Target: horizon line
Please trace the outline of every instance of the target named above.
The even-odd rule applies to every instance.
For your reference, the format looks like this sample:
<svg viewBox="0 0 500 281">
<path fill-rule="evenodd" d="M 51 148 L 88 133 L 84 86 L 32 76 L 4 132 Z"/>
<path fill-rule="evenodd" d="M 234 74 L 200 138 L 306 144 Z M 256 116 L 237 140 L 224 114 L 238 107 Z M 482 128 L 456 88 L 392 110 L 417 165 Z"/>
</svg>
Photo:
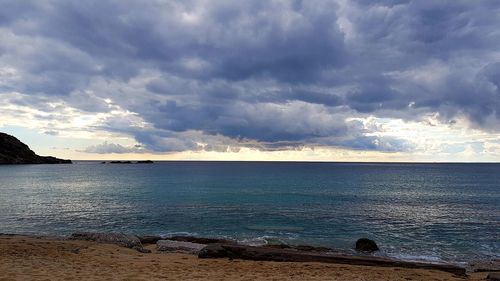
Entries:
<svg viewBox="0 0 500 281">
<path fill-rule="evenodd" d="M 500 164 L 500 161 L 494 162 L 472 162 L 438 161 L 374 161 L 333 161 L 311 160 L 194 160 L 190 159 L 170 160 L 166 160 L 136 159 L 132 160 L 128 159 L 120 159 L 122 160 L 110 159 L 106 160 L 100 159 L 91 160 L 87 159 L 70 159 L 71 161 L 88 162 L 99 162 L 122 161 L 129 161 L 133 162 L 142 161 L 165 162 L 234 162 L 265 163 L 269 162 L 270 163 L 326 163 L 351 164 Z"/>
</svg>

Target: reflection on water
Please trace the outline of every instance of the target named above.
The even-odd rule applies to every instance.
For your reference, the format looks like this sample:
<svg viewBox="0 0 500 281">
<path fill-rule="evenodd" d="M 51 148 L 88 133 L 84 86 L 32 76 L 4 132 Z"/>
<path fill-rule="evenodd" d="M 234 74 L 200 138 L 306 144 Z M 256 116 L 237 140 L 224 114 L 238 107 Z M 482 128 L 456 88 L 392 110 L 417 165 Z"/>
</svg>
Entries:
<svg viewBox="0 0 500 281">
<path fill-rule="evenodd" d="M 279 241 L 314 244 L 349 249 L 356 238 L 366 236 L 375 239 L 387 254 L 413 259 L 456 260 L 499 258 L 500 248 L 500 165 L 469 164 L 381 165 L 310 163 L 222 163 L 166 162 L 149 165 L 105 165 L 97 164 L 0 166 L 0 232 L 21 233 L 68 234 L 75 231 L 120 231 L 147 234 L 191 233 L 201 235 L 230 237 L 253 243 L 268 241 Z"/>
</svg>

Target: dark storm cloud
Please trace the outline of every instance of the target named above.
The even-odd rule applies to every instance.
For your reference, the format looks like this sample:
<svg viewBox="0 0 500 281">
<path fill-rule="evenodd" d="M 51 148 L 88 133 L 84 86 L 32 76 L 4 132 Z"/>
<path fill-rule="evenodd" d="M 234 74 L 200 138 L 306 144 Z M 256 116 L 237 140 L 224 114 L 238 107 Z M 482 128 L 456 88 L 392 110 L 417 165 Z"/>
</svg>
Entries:
<svg viewBox="0 0 500 281">
<path fill-rule="evenodd" d="M 207 143 L 206 150 L 225 150 L 228 143 L 269 150 L 312 145 L 340 146 L 356 149 L 391 151 L 411 151 L 412 145 L 402 140 L 372 136 L 377 131 L 354 125 L 348 118 L 374 116 L 419 120 L 423 115 L 437 113 L 443 122 L 449 122 L 462 115 L 468 118 L 473 126 L 486 130 L 499 130 L 500 34 L 500 3 L 496 1 L 363 1 L 152 1 L 0 1 L 0 93 L 19 92 L 25 95 L 16 102 L 42 109 L 47 106 L 39 100 L 50 99 L 60 101 L 87 112 L 111 112 L 107 99 L 120 108 L 135 113 L 153 128 L 145 130 L 122 120 L 109 120 L 99 128 L 131 135 L 147 149 L 154 151 L 198 150 L 200 141 Z"/>
</svg>

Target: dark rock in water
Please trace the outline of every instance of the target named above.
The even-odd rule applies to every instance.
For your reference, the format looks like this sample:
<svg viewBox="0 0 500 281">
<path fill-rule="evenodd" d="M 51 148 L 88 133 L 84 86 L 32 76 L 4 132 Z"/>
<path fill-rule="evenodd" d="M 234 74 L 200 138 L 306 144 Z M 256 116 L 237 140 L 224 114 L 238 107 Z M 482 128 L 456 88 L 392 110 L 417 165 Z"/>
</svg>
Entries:
<svg viewBox="0 0 500 281">
<path fill-rule="evenodd" d="M 375 241 L 365 238 L 361 238 L 356 241 L 356 245 L 355 247 L 356 251 L 371 253 L 372 252 L 378 251 L 379 249 Z"/>
<path fill-rule="evenodd" d="M 195 243 L 202 244 L 211 244 L 215 243 L 232 244 L 236 244 L 236 242 L 234 241 L 229 240 L 225 239 L 209 238 L 198 237 L 188 236 L 173 236 L 165 239 L 176 241 L 179 241 Z"/>
<path fill-rule="evenodd" d="M 66 160 L 53 157 L 49 156 L 40 156 L 36 154 L 25 144 L 20 141 L 16 138 L 10 135 L 4 133 L 0 133 L 0 164 L 72 164 L 71 160 Z"/>
<path fill-rule="evenodd" d="M 500 273 L 498 272 L 491 272 L 493 273 L 489 273 L 487 277 L 487 280 L 496 281 L 500 281 Z"/>
<path fill-rule="evenodd" d="M 163 239 L 162 237 L 158 236 L 138 236 L 138 237 L 142 244 L 156 244 L 157 242 L 158 241 Z"/>
<path fill-rule="evenodd" d="M 200 250 L 198 254 L 198 258 L 224 258 L 266 261 L 295 262 L 316 262 L 345 264 L 370 266 L 389 267 L 418 268 L 422 269 L 439 270 L 453 273 L 459 275 L 465 275 L 466 271 L 465 268 L 449 264 L 437 264 L 414 262 L 410 262 L 379 257 L 367 256 L 349 256 L 345 255 L 307 252 L 290 249 L 280 249 L 264 247 L 258 247 L 230 244 L 211 244 Z"/>
<path fill-rule="evenodd" d="M 143 246 L 140 240 L 137 236 L 120 233 L 102 233 L 82 232 L 77 233 L 73 233 L 69 238 L 71 240 L 78 240 L 93 241 L 101 243 L 106 243 L 113 244 L 128 248 L 135 249 L 142 252 Z"/>
<path fill-rule="evenodd" d="M 150 164 L 154 163 L 153 161 L 149 160 L 141 160 L 136 162 L 128 161 L 111 161 L 108 163 L 113 164 L 134 164 L 132 163 L 139 164 Z M 102 164 L 106 164 L 107 162 L 104 161 L 100 163 Z"/>
</svg>

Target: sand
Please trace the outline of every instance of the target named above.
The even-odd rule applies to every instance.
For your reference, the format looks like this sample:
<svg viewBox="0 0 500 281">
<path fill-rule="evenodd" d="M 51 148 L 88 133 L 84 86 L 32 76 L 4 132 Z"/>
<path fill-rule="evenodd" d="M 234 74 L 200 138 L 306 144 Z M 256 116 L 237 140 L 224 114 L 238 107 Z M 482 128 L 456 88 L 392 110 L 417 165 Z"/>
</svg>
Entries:
<svg viewBox="0 0 500 281">
<path fill-rule="evenodd" d="M 140 253 L 134 250 L 113 245 L 84 241 L 71 241 L 23 236 L 12 236 L 0 235 L 0 280 L 246 280 L 250 281 L 271 280 L 421 280 L 484 280 L 488 273 L 474 273 L 465 278 L 444 272 L 428 270 L 393 268 L 380 268 L 376 267 L 312 263 L 265 262 L 219 259 L 199 259 L 193 255 L 177 253 L 156 253 L 153 245 L 147 246 L 154 252 L 149 254 Z"/>
</svg>

